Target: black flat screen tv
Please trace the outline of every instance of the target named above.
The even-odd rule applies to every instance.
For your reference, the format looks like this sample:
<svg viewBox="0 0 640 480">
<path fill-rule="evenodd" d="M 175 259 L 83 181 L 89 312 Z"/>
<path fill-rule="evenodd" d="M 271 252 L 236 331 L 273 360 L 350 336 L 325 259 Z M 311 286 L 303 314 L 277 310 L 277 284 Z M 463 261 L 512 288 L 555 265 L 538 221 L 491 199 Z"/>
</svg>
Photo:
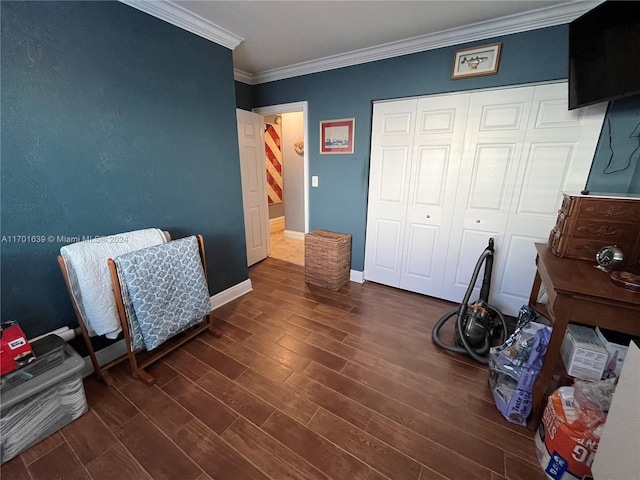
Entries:
<svg viewBox="0 0 640 480">
<path fill-rule="evenodd" d="M 580 107 L 633 95 L 640 94 L 640 1 L 606 1 L 573 21 L 569 24 L 569 110 Z"/>
</svg>

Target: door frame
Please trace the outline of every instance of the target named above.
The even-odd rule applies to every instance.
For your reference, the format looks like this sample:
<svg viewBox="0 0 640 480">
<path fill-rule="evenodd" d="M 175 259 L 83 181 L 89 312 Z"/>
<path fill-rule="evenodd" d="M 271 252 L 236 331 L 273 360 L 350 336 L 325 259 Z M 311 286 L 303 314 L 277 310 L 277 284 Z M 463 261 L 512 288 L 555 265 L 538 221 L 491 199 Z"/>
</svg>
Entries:
<svg viewBox="0 0 640 480">
<path fill-rule="evenodd" d="M 308 233 L 309 229 L 309 189 L 308 178 L 309 168 L 308 113 L 308 101 L 297 102 L 253 108 L 252 111 L 264 117 L 265 115 L 298 112 L 302 112 L 303 116 L 304 145 L 303 162 L 303 179 L 304 183 L 303 188 L 304 206 L 303 204 L 304 214 L 304 233 Z"/>
</svg>

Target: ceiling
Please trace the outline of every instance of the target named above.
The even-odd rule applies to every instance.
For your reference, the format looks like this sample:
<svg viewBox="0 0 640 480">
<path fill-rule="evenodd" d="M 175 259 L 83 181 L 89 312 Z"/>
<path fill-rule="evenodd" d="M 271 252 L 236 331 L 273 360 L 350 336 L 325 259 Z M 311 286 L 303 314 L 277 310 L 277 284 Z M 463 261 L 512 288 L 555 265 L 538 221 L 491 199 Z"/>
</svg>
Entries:
<svg viewBox="0 0 640 480">
<path fill-rule="evenodd" d="M 126 3 L 232 49 L 236 79 L 252 84 L 311 73 L 450 45 L 454 45 L 568 22 L 597 5 L 602 1 L 533 0 L 471 0 L 374 1 L 366 0 L 344 1 L 251 1 L 247 0 L 221 1 L 217 0 L 183 1 L 121 0 Z"/>
</svg>

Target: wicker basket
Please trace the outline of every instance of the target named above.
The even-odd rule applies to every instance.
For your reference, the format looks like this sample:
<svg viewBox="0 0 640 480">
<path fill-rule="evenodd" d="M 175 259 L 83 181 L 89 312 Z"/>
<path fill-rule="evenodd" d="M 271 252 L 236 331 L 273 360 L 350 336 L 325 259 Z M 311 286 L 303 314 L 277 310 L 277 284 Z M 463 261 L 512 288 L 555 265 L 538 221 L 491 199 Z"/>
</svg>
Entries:
<svg viewBox="0 0 640 480">
<path fill-rule="evenodd" d="M 351 234 L 337 233 L 324 230 L 316 230 L 305 235 L 305 281 L 310 284 L 335 291 L 350 280 L 351 241 Z"/>
</svg>

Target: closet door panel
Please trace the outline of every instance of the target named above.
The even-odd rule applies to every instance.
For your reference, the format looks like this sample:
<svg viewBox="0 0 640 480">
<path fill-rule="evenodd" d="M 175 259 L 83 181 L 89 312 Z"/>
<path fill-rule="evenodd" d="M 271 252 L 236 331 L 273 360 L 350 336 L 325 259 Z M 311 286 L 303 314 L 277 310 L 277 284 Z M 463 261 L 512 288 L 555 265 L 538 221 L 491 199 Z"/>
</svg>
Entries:
<svg viewBox="0 0 640 480">
<path fill-rule="evenodd" d="M 434 296 L 440 296 L 446 261 L 445 254 L 451 230 L 451 223 L 468 107 L 469 94 L 454 94 L 438 97 L 431 97 L 420 99 L 417 104 L 416 123 L 413 158 L 409 186 L 409 195 L 403 247 L 402 272 L 400 279 L 400 288 Z"/>
<path fill-rule="evenodd" d="M 449 145 L 436 145 L 430 146 L 422 145 L 417 148 L 416 180 L 413 190 L 413 204 L 416 206 L 427 207 L 442 207 L 444 198 L 448 167 L 450 158 L 451 149 Z"/>
<path fill-rule="evenodd" d="M 381 148 L 380 153 L 379 170 L 371 180 L 379 183 L 370 187 L 375 196 L 371 198 L 371 192 L 369 201 L 375 205 L 375 217 L 370 219 L 368 231 L 372 244 L 367 266 L 368 279 L 393 286 L 399 286 L 404 227 L 406 215 L 406 202 L 409 164 L 410 160 L 409 155 L 410 149 L 406 146 L 401 147 Z"/>
<path fill-rule="evenodd" d="M 412 283 L 420 284 L 434 279 L 434 267 L 437 263 L 437 258 L 434 257 L 436 253 L 433 249 L 430 253 L 424 250 L 424 245 L 430 245 L 437 244 L 439 231 L 438 227 L 433 227 L 414 223 L 409 225 L 409 229 L 407 242 L 408 246 L 405 265 L 402 278 L 401 287 L 412 290 L 410 287 Z"/>
<path fill-rule="evenodd" d="M 434 282 L 438 283 L 439 279 L 434 277 L 438 263 L 436 253 L 442 222 L 442 204 L 445 197 L 446 174 L 450 157 L 450 149 L 449 145 L 437 146 L 423 146 L 415 147 L 416 151 L 415 179 L 412 183 L 409 206 L 407 210 L 406 241 L 402 247 L 403 255 L 403 268 L 400 283 L 400 288 L 426 293 L 425 285 Z"/>
<path fill-rule="evenodd" d="M 554 144 L 541 142 L 534 144 L 528 143 L 528 149 L 523 152 L 520 164 L 520 170 L 505 226 L 501 234 L 502 239 L 499 260 L 496 264 L 491 300 L 492 304 L 505 313 L 515 315 L 523 304 L 527 304 L 535 272 L 535 253 L 534 242 L 547 242 L 549 233 L 555 224 L 561 198 L 561 192 L 569 171 L 569 163 L 575 149 L 573 144 L 565 143 Z"/>
<path fill-rule="evenodd" d="M 477 214 L 496 212 L 501 215 L 508 209 L 507 202 L 509 198 L 511 178 L 512 178 L 511 170 L 516 160 L 515 155 L 519 145 L 513 143 L 503 143 L 499 144 L 483 144 L 477 145 L 473 161 L 469 189 L 467 197 L 467 212 L 477 212 Z"/>
<path fill-rule="evenodd" d="M 478 259 L 488 245 L 489 238 L 495 237 L 498 232 L 494 230 L 484 230 L 476 228 L 470 229 L 464 228 L 460 234 L 460 254 L 454 257 L 453 263 L 447 265 L 447 271 L 452 274 L 452 282 L 454 286 L 462 291 L 462 296 L 455 301 L 459 302 L 463 297 L 472 278 L 471 278 Z M 479 291 L 483 276 L 484 268 L 482 268 L 479 273 L 477 278 L 476 287 L 471 296 L 470 301 L 472 302 L 478 299 Z"/>
<path fill-rule="evenodd" d="M 606 110 L 606 103 L 569 111 L 567 110 L 566 83 L 536 86 L 527 130 L 525 147 L 518 180 L 518 186 L 527 181 L 530 174 L 546 168 L 547 190 L 551 192 L 553 182 L 560 189 L 555 191 L 558 209 L 562 195 L 560 190 L 580 191 L 584 188 L 589 172 Z M 541 187 L 544 181 L 533 182 L 537 188 Z M 533 178 L 544 180 L 543 175 Z"/>
<path fill-rule="evenodd" d="M 529 150 L 523 154 L 524 168 L 523 177 L 518 182 L 519 188 L 516 189 L 512 214 L 527 216 L 552 216 L 554 221 L 562 198 L 561 193 L 568 180 L 571 160 L 574 155 L 575 143 L 539 143 L 529 143 Z"/>
<path fill-rule="evenodd" d="M 496 275 L 494 294 L 491 299 L 494 305 L 506 313 L 513 315 L 518 311 L 523 304 L 527 304 L 536 269 L 535 264 L 535 250 L 534 243 L 547 240 L 544 238 L 514 234 L 507 234 L 503 245 L 503 263 L 505 267 L 501 275 Z"/>
<path fill-rule="evenodd" d="M 535 87 L 525 141 L 519 165 L 513 198 L 508 214 L 508 219 L 504 232 L 504 254 L 496 272 L 496 287 L 492 293 L 492 300 L 497 307 L 512 315 L 523 305 L 527 303 L 535 272 L 535 242 L 545 243 L 551 230 L 555 224 L 562 197 L 562 192 L 580 191 L 584 188 L 604 117 L 606 107 L 602 105 L 567 111 L 566 84 L 555 84 Z"/>
<path fill-rule="evenodd" d="M 377 268 L 387 272 L 387 276 L 391 279 L 395 279 L 396 283 L 399 276 L 398 268 L 399 262 L 401 231 L 401 222 L 380 218 L 376 219 L 374 228 L 375 234 L 373 238 L 375 253 L 373 260 L 373 265 Z"/>
<path fill-rule="evenodd" d="M 526 113 L 528 110 L 527 105 L 518 97 L 523 91 L 526 95 L 526 89 L 517 89 L 516 93 L 511 92 L 503 97 L 500 93 L 492 92 L 484 93 L 479 91 L 474 98 L 473 108 L 477 111 L 473 112 L 479 114 L 478 125 L 478 131 L 495 133 L 500 131 L 507 132 L 520 131 L 526 124 Z M 486 104 L 479 104 L 479 102 L 490 102 Z M 484 99 L 479 99 L 478 95 L 482 96 Z"/>
<path fill-rule="evenodd" d="M 415 115 L 417 100 L 404 101 L 375 104 L 372 131 L 372 139 L 368 210 L 365 253 L 365 279 L 396 287 L 400 286 L 402 253 L 409 191 L 409 177 L 411 173 L 415 124 Z"/>
<path fill-rule="evenodd" d="M 446 269 L 444 273 L 442 297 L 457 302 L 462 301 L 478 258 L 487 245 L 490 237 L 494 238 L 496 253 L 494 260 L 494 272 L 504 260 L 500 257 L 521 154 L 523 148 L 533 93 L 533 86 L 499 91 L 478 92 L 471 95 L 464 147 L 453 216 L 453 226 L 449 240 Z M 471 299 L 476 299 L 480 289 L 479 281 Z"/>
<path fill-rule="evenodd" d="M 387 206 L 393 208 L 400 206 L 404 207 L 406 203 L 406 187 L 409 165 L 409 152 L 410 150 L 408 146 L 403 146 L 399 147 L 382 147 L 380 154 L 380 174 L 375 178 L 378 182 L 377 189 L 378 194 L 376 200 L 383 206 Z"/>
</svg>

